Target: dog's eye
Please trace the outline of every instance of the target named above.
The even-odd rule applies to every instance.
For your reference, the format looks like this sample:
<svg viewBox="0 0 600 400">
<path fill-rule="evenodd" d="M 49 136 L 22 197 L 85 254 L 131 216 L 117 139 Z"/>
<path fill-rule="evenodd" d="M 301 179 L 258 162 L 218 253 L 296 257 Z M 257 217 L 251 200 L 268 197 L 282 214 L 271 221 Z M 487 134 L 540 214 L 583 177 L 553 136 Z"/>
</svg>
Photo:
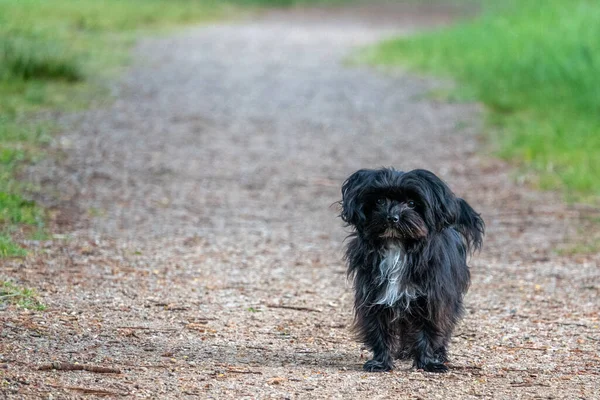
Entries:
<svg viewBox="0 0 600 400">
<path fill-rule="evenodd" d="M 380 199 L 379 197 L 376 201 L 376 202 L 378 205 L 382 205 L 385 204 L 386 201 L 385 198 L 381 197 Z"/>
<path fill-rule="evenodd" d="M 416 204 L 414 201 L 410 200 L 407 203 L 408 208 L 412 209 L 415 208 Z"/>
</svg>

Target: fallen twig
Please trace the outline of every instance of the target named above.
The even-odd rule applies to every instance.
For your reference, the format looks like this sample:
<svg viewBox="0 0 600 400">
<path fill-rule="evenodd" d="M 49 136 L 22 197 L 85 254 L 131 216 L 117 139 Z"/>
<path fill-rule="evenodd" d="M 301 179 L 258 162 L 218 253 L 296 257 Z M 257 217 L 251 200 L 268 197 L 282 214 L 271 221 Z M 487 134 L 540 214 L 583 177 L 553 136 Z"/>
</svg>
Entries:
<svg viewBox="0 0 600 400">
<path fill-rule="evenodd" d="M 473 365 L 468 365 L 464 366 L 460 365 L 456 365 L 448 364 L 448 367 L 451 369 L 464 370 L 482 370 L 482 367 L 477 366 Z"/>
<path fill-rule="evenodd" d="M 531 319 L 532 322 L 537 323 L 553 324 L 557 325 L 566 326 L 575 326 L 580 327 L 589 328 L 589 325 L 581 323 L 573 322 L 565 322 L 541 319 Z M 528 316 L 519 315 L 515 315 L 513 316 L 518 316 L 524 318 L 531 318 Z"/>
<path fill-rule="evenodd" d="M 252 349 L 265 351 L 269 351 L 270 350 L 265 347 L 261 346 L 243 346 L 243 348 L 248 349 Z"/>
<path fill-rule="evenodd" d="M 150 302 L 152 302 L 154 306 L 165 307 L 169 306 L 169 303 L 156 301 L 150 300 Z"/>
<path fill-rule="evenodd" d="M 568 322 L 549 321 L 545 321 L 545 322 L 563 326 L 573 326 L 589 328 L 589 326 L 585 324 L 582 323 Z"/>
<path fill-rule="evenodd" d="M 47 386 L 60 389 L 64 389 L 81 392 L 85 394 L 93 394 L 101 396 L 126 396 L 130 393 L 121 393 L 113 391 L 102 389 L 87 388 L 83 387 L 67 386 L 63 386 L 50 384 Z"/>
<path fill-rule="evenodd" d="M 171 304 L 173 303 L 160 302 L 152 301 L 153 305 L 157 307 L 163 307 L 166 309 L 164 310 L 173 311 L 185 311 L 190 309 L 190 307 L 186 306 L 175 306 Z"/>
<path fill-rule="evenodd" d="M 240 370 L 233 368 L 229 368 L 228 367 L 227 372 L 231 373 L 244 374 L 253 374 L 262 375 L 262 372 L 258 371 L 246 370 Z"/>
<path fill-rule="evenodd" d="M 531 387 L 535 386 L 546 387 L 550 387 L 550 385 L 549 384 L 537 383 L 510 383 L 512 387 Z"/>
<path fill-rule="evenodd" d="M 171 365 L 161 364 L 143 364 L 125 363 L 119 363 L 119 365 L 134 368 L 140 369 L 141 368 L 169 368 L 170 366 Z"/>
<path fill-rule="evenodd" d="M 283 305 L 271 304 L 267 304 L 268 309 L 269 308 L 275 308 L 288 309 L 300 311 L 315 312 L 321 312 L 321 310 L 307 307 L 293 306 Z"/>
<path fill-rule="evenodd" d="M 173 307 L 166 306 L 165 309 L 167 311 L 186 311 L 190 310 L 190 307 L 181 306 Z"/>
<path fill-rule="evenodd" d="M 148 330 L 160 332 L 161 331 L 177 331 L 181 329 L 173 328 L 155 328 L 151 327 L 135 326 L 119 326 L 121 327 L 117 327 L 117 329 L 123 329 L 142 330 Z"/>
<path fill-rule="evenodd" d="M 522 349 L 538 351 L 548 351 L 548 348 L 544 348 L 529 346 L 500 346 L 503 347 L 514 349 Z"/>
<path fill-rule="evenodd" d="M 458 337 L 469 338 L 476 337 L 477 335 L 476 333 L 470 332 L 460 332 L 462 333 L 455 334 L 454 337 Z"/>
<path fill-rule="evenodd" d="M 538 369 L 520 368 L 502 367 L 502 371 L 509 372 L 515 372 L 533 374 L 542 374 L 548 371 L 546 371 Z"/>
<path fill-rule="evenodd" d="M 38 367 L 38 370 L 48 370 L 71 371 L 78 371 L 80 370 L 97 373 L 121 373 L 121 370 L 116 368 L 96 366 L 83 364 L 77 364 L 61 362 L 51 362 L 53 363 L 43 364 Z"/>
</svg>

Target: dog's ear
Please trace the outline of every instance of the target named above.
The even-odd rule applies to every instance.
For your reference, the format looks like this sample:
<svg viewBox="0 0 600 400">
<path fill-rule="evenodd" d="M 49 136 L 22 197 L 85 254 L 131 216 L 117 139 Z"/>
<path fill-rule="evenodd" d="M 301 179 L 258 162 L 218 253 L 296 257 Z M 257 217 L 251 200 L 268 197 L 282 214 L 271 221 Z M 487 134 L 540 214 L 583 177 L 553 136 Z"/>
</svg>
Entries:
<svg viewBox="0 0 600 400">
<path fill-rule="evenodd" d="M 438 231 L 454 224 L 457 214 L 457 203 L 455 195 L 443 181 L 430 171 L 420 169 L 416 169 L 405 174 L 403 178 L 403 186 L 417 193 L 421 198 L 422 203 L 425 204 L 424 211 L 424 216 L 427 221 L 429 226 L 433 227 Z"/>
<path fill-rule="evenodd" d="M 438 231 L 451 226 L 455 227 L 462 234 L 466 241 L 469 250 L 475 250 L 480 248 L 482 243 L 485 226 L 483 219 L 480 216 L 464 199 L 457 198 L 447 185 L 443 181 L 430 171 L 424 170 L 414 170 L 405 175 L 404 179 L 411 179 L 410 185 L 418 191 L 427 205 L 425 212 L 425 217 L 430 221 L 430 225 L 435 226 Z"/>
<path fill-rule="evenodd" d="M 342 197 L 341 206 L 342 210 L 340 216 L 343 221 L 358 228 L 365 222 L 364 203 L 362 196 L 371 183 L 375 172 L 374 170 L 362 169 L 352 174 L 349 178 L 346 179 L 342 186 Z"/>
<path fill-rule="evenodd" d="M 457 230 L 463 235 L 466 240 L 469 250 L 477 250 L 481 248 L 485 227 L 485 223 L 481 217 L 466 201 L 461 198 L 457 198 L 457 213 L 455 225 Z"/>
</svg>

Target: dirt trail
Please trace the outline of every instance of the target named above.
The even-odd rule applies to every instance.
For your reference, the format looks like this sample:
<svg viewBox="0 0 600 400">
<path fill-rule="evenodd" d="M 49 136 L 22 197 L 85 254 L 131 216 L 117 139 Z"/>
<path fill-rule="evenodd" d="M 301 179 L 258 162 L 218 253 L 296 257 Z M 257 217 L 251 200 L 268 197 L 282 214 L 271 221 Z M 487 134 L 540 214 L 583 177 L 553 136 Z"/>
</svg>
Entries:
<svg viewBox="0 0 600 400">
<path fill-rule="evenodd" d="M 343 63 L 355 47 L 371 43 L 393 32 L 408 32 L 417 24 L 447 21 L 447 14 L 418 13 L 412 8 L 382 22 L 370 13 L 279 14 L 256 21 L 199 28 L 176 36 L 142 41 L 136 51 L 139 60 L 118 86 L 118 98 L 111 107 L 69 117 L 64 124 L 72 127 L 55 144 L 65 156 L 37 167 L 30 174 L 57 202 L 65 239 L 28 243 L 34 253 L 27 260 L 4 263 L 2 273 L 38 289 L 49 310 L 42 312 L 7 309 L 2 312 L 0 375 L 4 379 L 0 393 L 11 398 L 87 398 L 91 397 L 200 398 L 600 398 L 598 294 L 600 281 L 597 258 L 559 258 L 553 250 L 572 229 L 574 215 L 550 194 L 540 194 L 515 184 L 506 166 L 477 151 L 480 120 L 475 106 L 439 103 L 426 95 L 440 84 L 401 73 L 391 75 Z M 335 207 L 341 182 L 357 168 L 392 165 L 405 170 L 421 167 L 435 171 L 484 215 L 488 229 L 484 250 L 471 261 L 473 284 L 466 300 L 468 312 L 451 345 L 452 369 L 449 374 L 436 375 L 410 370 L 410 363 L 399 362 L 393 374 L 365 374 L 360 367 L 369 354 L 350 338 L 351 296 L 342 259 L 344 232 Z M 36 371 L 35 366 L 52 360 L 120 368 L 122 374 L 103 374 L 86 371 Z"/>
</svg>

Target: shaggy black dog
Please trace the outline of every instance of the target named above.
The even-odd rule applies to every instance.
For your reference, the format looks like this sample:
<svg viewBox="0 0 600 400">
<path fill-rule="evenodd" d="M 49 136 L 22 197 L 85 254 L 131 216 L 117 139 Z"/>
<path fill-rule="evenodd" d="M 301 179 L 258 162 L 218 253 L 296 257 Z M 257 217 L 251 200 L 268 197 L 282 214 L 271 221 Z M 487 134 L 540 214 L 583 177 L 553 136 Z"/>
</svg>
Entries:
<svg viewBox="0 0 600 400">
<path fill-rule="evenodd" d="M 415 367 L 430 372 L 447 372 L 447 348 L 453 330 L 463 313 L 463 297 L 470 285 L 470 273 L 466 262 L 468 253 L 481 247 L 484 230 L 484 222 L 465 200 L 456 197 L 446 184 L 431 172 L 424 170 L 405 172 L 384 168 L 376 170 L 360 170 L 351 175 L 342 186 L 341 218 L 354 229 L 347 249 L 348 275 L 353 278 L 355 291 L 355 314 L 354 329 L 359 340 L 373 351 L 373 358 L 364 364 L 365 371 L 388 371 L 394 368 L 393 358 L 413 359 Z"/>
</svg>

